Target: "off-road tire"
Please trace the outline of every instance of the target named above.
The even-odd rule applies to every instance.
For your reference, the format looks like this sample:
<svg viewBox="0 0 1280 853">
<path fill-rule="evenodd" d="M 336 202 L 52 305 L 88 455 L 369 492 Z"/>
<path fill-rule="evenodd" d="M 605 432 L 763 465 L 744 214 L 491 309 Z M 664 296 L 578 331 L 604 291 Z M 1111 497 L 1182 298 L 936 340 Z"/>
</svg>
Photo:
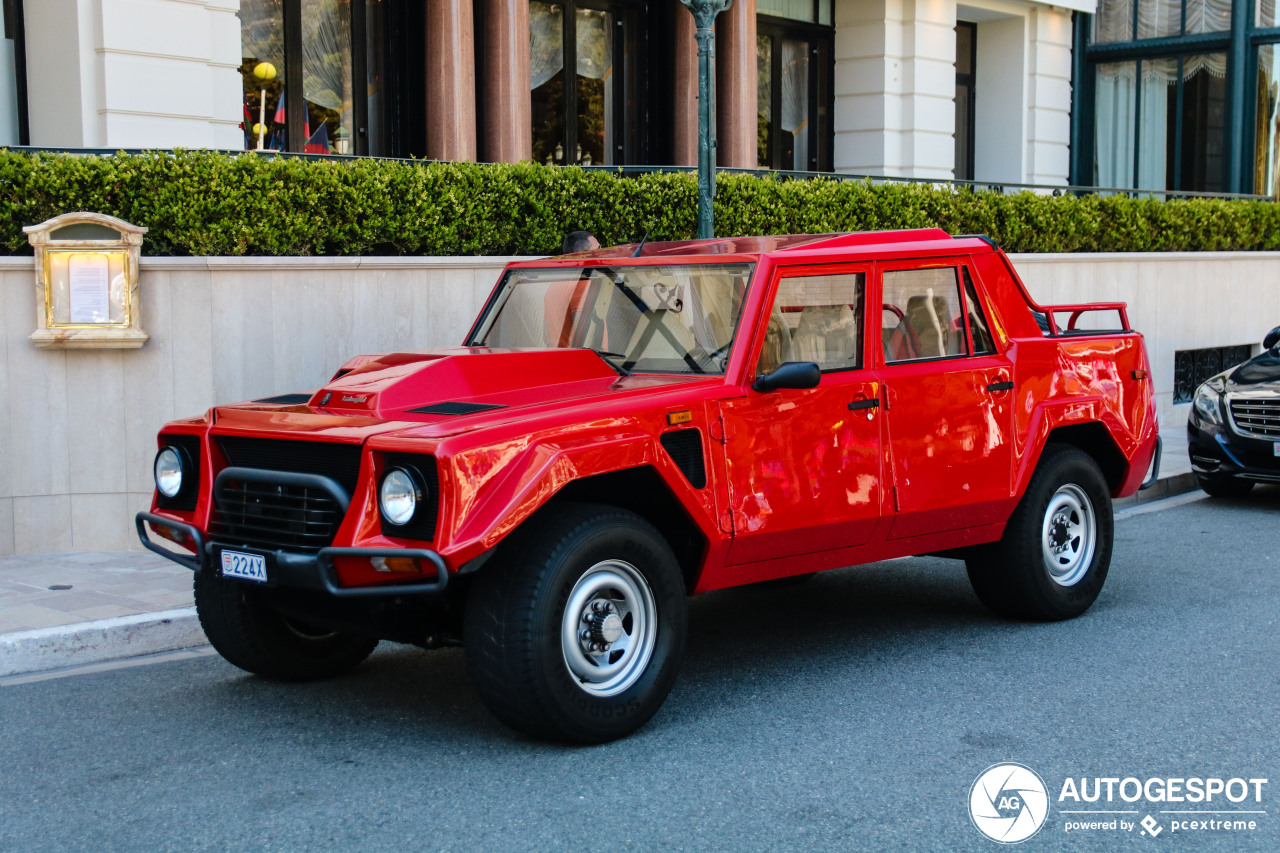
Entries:
<svg viewBox="0 0 1280 853">
<path fill-rule="evenodd" d="M 217 576 L 211 569 L 196 573 L 194 584 L 194 597 L 200 623 L 212 646 L 230 663 L 249 672 L 269 678 L 290 681 L 309 681 L 333 677 L 346 673 L 367 658 L 378 644 L 377 638 L 312 628 L 284 617 L 266 604 L 260 591 L 245 583 Z"/>
<path fill-rule="evenodd" d="M 683 577 L 673 552 L 658 530 L 635 513 L 618 508 L 566 503 L 548 507 L 509 538 L 491 563 L 476 576 L 468 595 L 465 623 L 465 655 L 470 678 L 485 705 L 501 722 L 525 734 L 556 741 L 584 744 L 608 742 L 636 731 L 657 712 L 673 684 L 684 649 L 687 626 L 687 602 Z M 646 646 L 649 650 L 612 695 L 602 695 L 572 670 L 563 631 L 582 586 L 608 566 L 625 566 L 639 592 L 648 587 L 653 614 L 644 621 L 657 630 Z"/>
<path fill-rule="evenodd" d="M 1250 493 L 1254 485 L 1253 481 L 1221 476 L 1207 476 L 1197 474 L 1197 480 L 1200 488 L 1210 496 L 1220 498 L 1233 498 L 1244 497 Z"/>
<path fill-rule="evenodd" d="M 1001 541 L 974 549 L 966 559 L 969 579 L 978 598 L 993 611 L 1003 616 L 1038 621 L 1054 621 L 1075 617 L 1085 612 L 1094 603 L 1106 579 L 1113 547 L 1114 523 L 1110 491 L 1096 462 L 1085 452 L 1069 445 L 1049 444 L 1045 449 L 1025 493 L 1008 522 Z M 1051 565 L 1042 544 L 1053 529 L 1048 513 L 1052 501 L 1061 512 L 1064 501 L 1091 511 L 1092 550 L 1087 560 L 1082 555 L 1074 570 Z M 1063 575 L 1062 582 L 1054 580 L 1054 570 L 1080 573 Z M 1079 503 L 1086 497 L 1090 508 Z"/>
</svg>

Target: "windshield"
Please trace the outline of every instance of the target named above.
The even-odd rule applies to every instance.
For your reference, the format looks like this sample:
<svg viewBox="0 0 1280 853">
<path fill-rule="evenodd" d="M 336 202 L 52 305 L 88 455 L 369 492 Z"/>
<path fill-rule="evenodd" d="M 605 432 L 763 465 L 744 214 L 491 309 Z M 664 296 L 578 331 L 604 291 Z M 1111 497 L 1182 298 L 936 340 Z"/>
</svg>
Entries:
<svg viewBox="0 0 1280 853">
<path fill-rule="evenodd" d="M 734 338 L 753 264 L 659 265 L 509 270 L 469 345 L 496 347 L 592 348 L 625 373 L 723 374 Z"/>
</svg>

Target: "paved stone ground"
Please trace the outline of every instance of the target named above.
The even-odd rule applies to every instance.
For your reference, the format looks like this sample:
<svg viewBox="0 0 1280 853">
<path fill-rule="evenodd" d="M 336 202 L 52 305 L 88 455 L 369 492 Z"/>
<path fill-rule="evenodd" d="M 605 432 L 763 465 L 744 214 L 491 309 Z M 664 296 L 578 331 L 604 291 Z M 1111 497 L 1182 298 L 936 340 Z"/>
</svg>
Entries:
<svg viewBox="0 0 1280 853">
<path fill-rule="evenodd" d="M 88 622 L 122 616 L 170 610 L 192 606 L 192 572 L 147 551 L 120 552 L 88 552 L 0 557 L 0 634 Z"/>
</svg>

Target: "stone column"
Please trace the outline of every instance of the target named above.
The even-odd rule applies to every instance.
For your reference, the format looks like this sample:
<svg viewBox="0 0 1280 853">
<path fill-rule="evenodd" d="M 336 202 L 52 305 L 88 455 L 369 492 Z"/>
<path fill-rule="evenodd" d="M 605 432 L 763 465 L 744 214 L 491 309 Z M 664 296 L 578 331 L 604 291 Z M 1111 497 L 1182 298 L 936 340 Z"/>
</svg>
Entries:
<svg viewBox="0 0 1280 853">
<path fill-rule="evenodd" d="M 1069 12 L 1052 7 L 1033 6 L 1028 13 L 1030 44 L 1027 52 L 1030 68 L 1027 90 L 1030 96 L 1028 113 L 1026 182 L 1064 185 L 1068 184 L 1070 133 L 1072 20 Z"/>
<path fill-rule="evenodd" d="M 463 160 L 474 161 L 477 157 L 476 139 L 474 39 L 471 3 L 456 3 L 451 0 L 426 0 L 426 14 L 427 103 L 426 108 L 427 136 L 427 156 L 432 159 L 451 161 Z"/>
<path fill-rule="evenodd" d="M 954 157 L 955 26 L 956 0 L 863 0 L 835 5 L 835 171 L 861 174 L 948 179 L 953 177 Z"/>
<path fill-rule="evenodd" d="M 676 24 L 674 38 L 674 91 L 673 95 L 674 129 L 673 165 L 694 166 L 698 165 L 698 61 L 693 14 L 679 0 L 671 0 L 676 6 Z"/>
<path fill-rule="evenodd" d="M 532 143 L 530 83 L 530 41 L 528 0 L 484 0 L 485 84 L 483 159 L 489 162 L 518 162 L 532 160 Z"/>
<path fill-rule="evenodd" d="M 717 18 L 715 47 L 717 54 L 717 167 L 757 168 L 757 90 L 758 86 L 756 0 L 735 0 L 733 6 Z"/>
</svg>

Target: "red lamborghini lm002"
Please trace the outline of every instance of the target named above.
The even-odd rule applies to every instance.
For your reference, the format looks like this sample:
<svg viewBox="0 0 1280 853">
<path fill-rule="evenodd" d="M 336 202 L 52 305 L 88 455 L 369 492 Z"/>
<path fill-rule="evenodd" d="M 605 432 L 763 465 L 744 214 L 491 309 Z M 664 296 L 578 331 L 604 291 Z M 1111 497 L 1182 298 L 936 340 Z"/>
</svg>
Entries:
<svg viewBox="0 0 1280 853">
<path fill-rule="evenodd" d="M 1031 300 L 1004 253 L 984 238 L 920 231 L 747 238 L 625 246 L 508 265 L 461 348 L 357 357 L 318 390 L 225 406 L 165 426 L 158 437 L 153 511 L 137 516 L 143 543 L 195 570 L 195 601 L 209 641 L 230 663 L 266 677 L 300 680 L 334 676 L 361 663 L 381 639 L 428 647 L 462 644 L 475 689 L 496 716 L 519 731 L 564 741 L 598 743 L 634 732 L 657 711 L 675 680 L 685 641 L 687 595 L 908 555 L 944 552 L 965 561 L 977 597 L 999 614 L 1038 621 L 1075 617 L 1091 607 L 1107 575 L 1113 539 L 1112 498 L 1133 494 L 1160 460 L 1145 341 L 1130 328 L 1123 303 L 1039 306 Z"/>
</svg>

